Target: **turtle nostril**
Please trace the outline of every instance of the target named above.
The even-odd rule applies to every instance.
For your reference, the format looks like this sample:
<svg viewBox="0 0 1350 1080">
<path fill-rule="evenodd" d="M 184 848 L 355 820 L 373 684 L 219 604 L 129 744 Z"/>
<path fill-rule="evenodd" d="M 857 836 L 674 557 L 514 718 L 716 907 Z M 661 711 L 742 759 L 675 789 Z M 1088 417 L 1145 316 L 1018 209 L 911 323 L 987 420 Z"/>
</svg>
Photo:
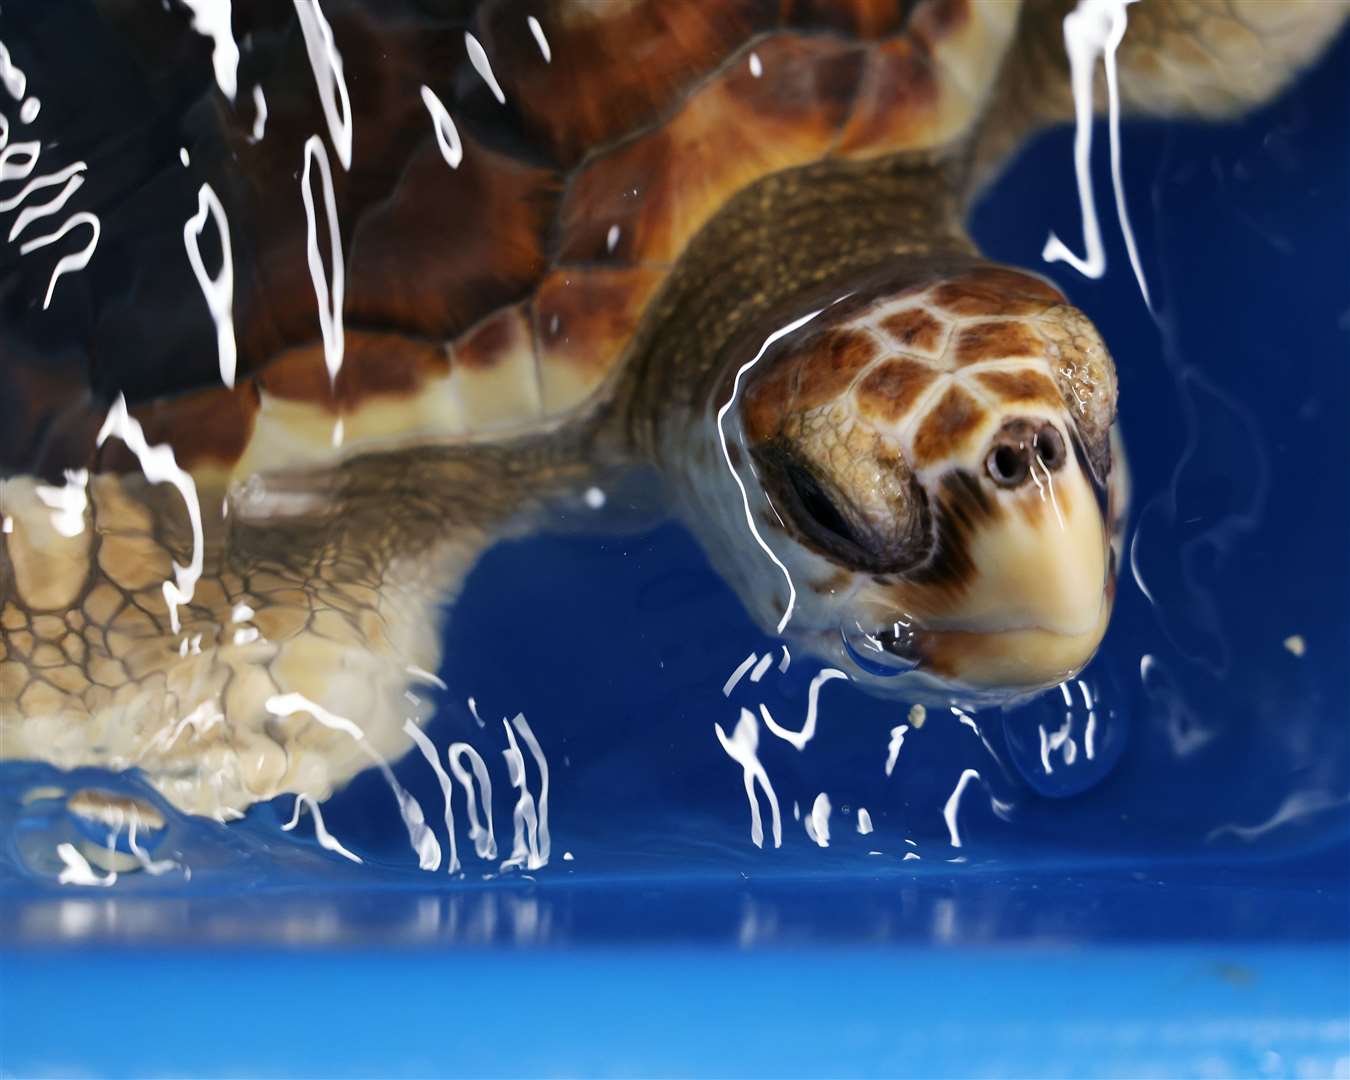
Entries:
<svg viewBox="0 0 1350 1080">
<path fill-rule="evenodd" d="M 1030 469 L 1030 455 L 1028 446 L 1024 443 L 1005 442 L 993 447 L 986 460 L 986 468 L 994 482 L 1000 486 L 1009 488 L 1018 486 L 1027 479 Z"/>
<path fill-rule="evenodd" d="M 1066 463 L 1067 455 L 1064 440 L 1055 426 L 1047 423 L 1038 430 L 1034 442 L 1034 448 L 1038 459 L 1044 467 L 1052 471 L 1060 469 Z"/>
</svg>

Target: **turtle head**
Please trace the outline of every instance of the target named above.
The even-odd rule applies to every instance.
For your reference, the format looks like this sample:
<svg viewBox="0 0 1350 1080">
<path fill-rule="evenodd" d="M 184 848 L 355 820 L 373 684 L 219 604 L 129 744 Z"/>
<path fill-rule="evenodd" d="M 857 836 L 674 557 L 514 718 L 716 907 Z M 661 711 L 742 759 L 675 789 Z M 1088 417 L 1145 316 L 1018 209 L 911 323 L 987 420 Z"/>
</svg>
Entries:
<svg viewBox="0 0 1350 1080">
<path fill-rule="evenodd" d="M 1124 509 L 1111 447 L 1116 393 L 1113 365 L 1094 327 L 1053 286 L 1024 272 L 982 267 L 833 304 L 763 348 L 721 410 L 720 429 L 740 491 L 739 533 L 731 576 L 763 622 L 867 680 L 909 696 L 1003 702 L 1061 682 L 1087 664 L 1104 634 L 1114 593 L 1113 531 Z M 747 521 L 761 542 L 744 543 Z"/>
</svg>

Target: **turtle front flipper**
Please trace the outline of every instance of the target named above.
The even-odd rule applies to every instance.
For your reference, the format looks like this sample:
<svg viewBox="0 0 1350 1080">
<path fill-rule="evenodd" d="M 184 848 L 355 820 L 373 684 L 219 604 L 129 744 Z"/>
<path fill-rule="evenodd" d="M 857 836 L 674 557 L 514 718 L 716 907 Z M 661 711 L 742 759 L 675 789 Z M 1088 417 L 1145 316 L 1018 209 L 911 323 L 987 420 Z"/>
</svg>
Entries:
<svg viewBox="0 0 1350 1080">
<path fill-rule="evenodd" d="M 1350 0 L 1155 0 L 1120 5 L 1127 24 L 1115 55 L 1122 109 L 1128 114 L 1221 120 L 1235 117 L 1275 97 L 1330 44 L 1350 16 Z M 1077 4 L 1075 0 L 1041 0 L 1024 5 L 1018 32 L 979 132 L 974 155 L 976 185 L 990 181 L 1006 158 L 1040 128 L 1073 120 L 1075 112 L 1065 18 L 1070 18 L 1071 33 L 1107 35 L 1117 5 L 1103 2 Z M 1108 101 L 1103 66 L 1097 62 L 1093 76 L 1095 109 L 1104 110 Z"/>
<path fill-rule="evenodd" d="M 229 820 L 252 804 L 291 791 L 322 799 L 377 760 L 395 760 L 412 746 L 406 726 L 426 720 L 427 707 L 408 692 L 439 668 L 441 616 L 480 552 L 532 508 L 561 475 L 532 443 L 511 447 L 426 449 L 359 458 L 319 472 L 255 476 L 226 490 L 201 477 L 192 487 L 202 523 L 199 552 L 183 490 L 136 475 L 104 473 L 56 489 L 28 476 L 3 483 L 5 524 L 0 567 L 0 757 L 44 760 L 60 767 L 136 768 L 179 809 Z M 75 506 L 54 507 L 54 492 L 73 492 Z"/>
</svg>

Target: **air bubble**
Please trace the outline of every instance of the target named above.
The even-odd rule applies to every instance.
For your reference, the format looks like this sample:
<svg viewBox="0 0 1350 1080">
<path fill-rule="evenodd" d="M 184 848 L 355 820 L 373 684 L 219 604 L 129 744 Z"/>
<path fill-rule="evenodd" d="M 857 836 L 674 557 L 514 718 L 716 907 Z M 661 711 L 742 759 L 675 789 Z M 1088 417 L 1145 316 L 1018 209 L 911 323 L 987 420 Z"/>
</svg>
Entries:
<svg viewBox="0 0 1350 1080">
<path fill-rule="evenodd" d="M 841 640 L 850 659 L 864 672 L 881 677 L 895 677 L 912 671 L 919 665 L 911 646 L 914 638 L 914 627 L 910 623 L 897 621 L 881 626 L 866 625 L 856 620 L 848 620 L 840 626 Z"/>
</svg>

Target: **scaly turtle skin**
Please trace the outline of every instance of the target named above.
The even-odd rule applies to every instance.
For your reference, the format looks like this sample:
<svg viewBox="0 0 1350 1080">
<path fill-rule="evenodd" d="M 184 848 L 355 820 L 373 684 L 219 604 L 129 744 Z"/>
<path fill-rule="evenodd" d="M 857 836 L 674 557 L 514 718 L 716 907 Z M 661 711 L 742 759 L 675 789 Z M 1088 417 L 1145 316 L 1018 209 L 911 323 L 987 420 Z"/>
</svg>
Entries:
<svg viewBox="0 0 1350 1080">
<path fill-rule="evenodd" d="M 1124 515 L 1113 364 L 1090 322 L 1040 277 L 984 262 L 961 226 L 970 199 L 1028 133 L 1072 115 L 1060 0 L 708 0 L 439 3 L 327 3 L 306 37 L 289 7 L 235 2 L 234 35 L 244 44 L 233 103 L 209 86 L 208 46 L 178 9 L 104 3 L 146 103 L 186 83 L 202 100 L 172 119 L 189 154 L 117 169 L 93 152 L 88 181 L 107 211 L 105 244 L 86 271 L 61 278 L 51 312 L 31 303 L 46 282 L 24 264 L 8 273 L 0 339 L 11 398 L 0 417 L 5 531 L 0 566 L 0 753 L 59 764 L 139 768 L 176 806 L 225 818 L 285 791 L 322 798 L 365 766 L 409 749 L 407 688 L 439 665 L 439 618 L 475 559 L 497 537 L 534 526 L 554 500 L 633 464 L 660 468 L 675 506 L 760 622 L 885 692 L 932 700 L 1005 701 L 1054 685 L 1088 661 L 1105 629 L 1114 589 L 1112 542 Z M 1275 93 L 1341 26 L 1344 2 L 1152 2 L 1134 7 L 1119 58 L 1126 107 L 1155 114 L 1230 115 Z M 237 368 L 224 386 L 214 332 L 181 245 L 202 182 L 221 200 L 231 239 Z M 343 332 L 320 333 L 314 273 L 338 294 L 325 222 L 330 207 L 343 254 Z M 324 61 L 328 23 L 350 98 L 346 106 Z M 80 348 L 54 344 L 46 320 L 63 319 Z"/>
</svg>

